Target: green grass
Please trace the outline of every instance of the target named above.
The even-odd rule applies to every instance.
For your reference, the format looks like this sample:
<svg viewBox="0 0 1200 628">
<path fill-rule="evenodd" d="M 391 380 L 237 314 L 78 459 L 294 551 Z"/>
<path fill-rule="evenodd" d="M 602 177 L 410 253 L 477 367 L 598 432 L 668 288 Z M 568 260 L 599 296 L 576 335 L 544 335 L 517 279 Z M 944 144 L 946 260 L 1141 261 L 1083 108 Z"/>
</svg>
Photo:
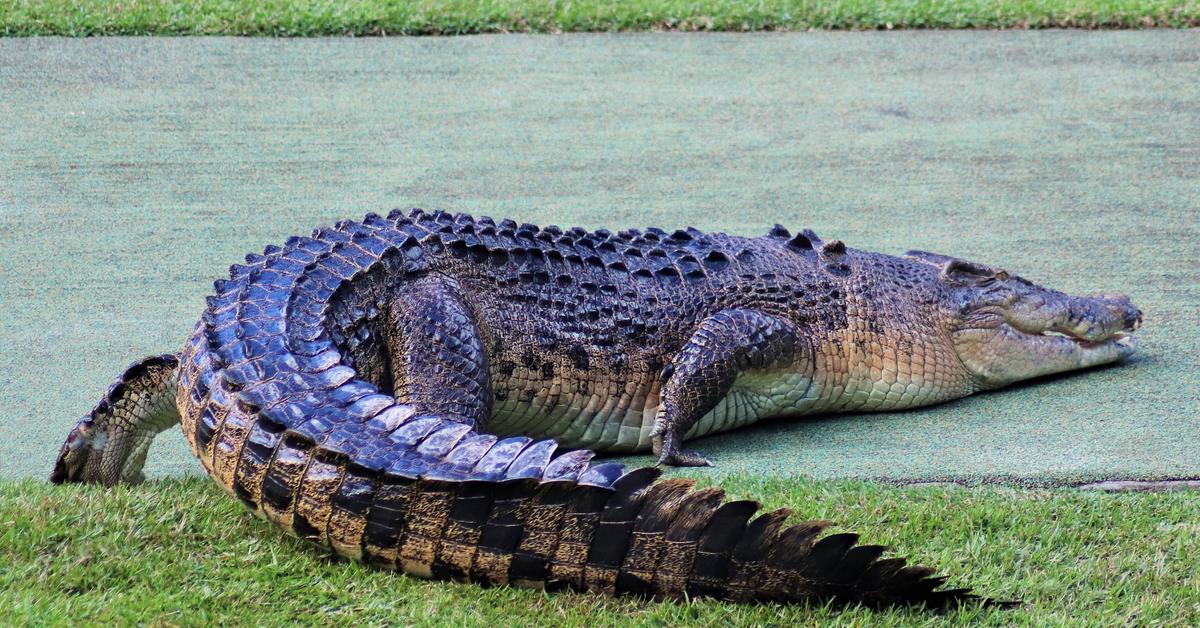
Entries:
<svg viewBox="0 0 1200 628">
<path fill-rule="evenodd" d="M 772 505 L 788 505 L 807 517 L 830 518 L 953 576 L 951 583 L 968 583 L 988 595 L 1025 600 L 1024 606 L 1008 612 L 969 607 L 943 616 L 911 609 L 882 612 L 768 605 L 746 606 L 710 602 L 664 603 L 421 581 L 328 559 L 254 518 L 206 479 L 169 480 L 109 491 L 28 481 L 0 483 L 0 624 L 133 623 L 235 624 L 328 623 L 460 625 L 581 624 L 824 624 L 833 620 L 850 625 L 1008 624 L 1067 625 L 1194 625 L 1200 621 L 1200 575 L 1193 561 L 1200 552 L 1200 502 L 1194 493 L 1100 494 L 1063 489 L 1027 492 L 996 488 L 890 487 L 855 482 L 765 481 L 740 477 L 724 482 L 736 494 L 759 498 Z"/>
<path fill-rule="evenodd" d="M 719 31 L 927 28 L 1113 28 L 1184 27 L 1200 25 L 1200 3 L 1195 0 L 761 0 L 754 2 L 731 0 L 421 0 L 119 0 L 0 0 L 0 33 L 8 35 L 260 35 L 283 36 L 342 35 L 410 35 L 521 32 L 638 31 L 654 30 Z"/>
</svg>

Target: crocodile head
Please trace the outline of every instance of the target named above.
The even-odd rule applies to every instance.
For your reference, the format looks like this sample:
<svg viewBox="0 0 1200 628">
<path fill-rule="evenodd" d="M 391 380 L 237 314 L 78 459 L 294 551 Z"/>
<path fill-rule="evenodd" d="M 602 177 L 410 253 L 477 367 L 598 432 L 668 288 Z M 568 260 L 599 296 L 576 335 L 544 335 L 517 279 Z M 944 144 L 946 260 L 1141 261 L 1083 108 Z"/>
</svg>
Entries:
<svg viewBox="0 0 1200 628">
<path fill-rule="evenodd" d="M 1137 349 L 1132 333 L 1142 322 L 1142 314 L 1125 295 L 1072 296 L 1041 286 L 1003 270 L 946 256 L 910 250 L 905 257 L 938 267 L 944 318 L 957 355 L 979 389 L 992 389 L 1025 379 L 1116 362 L 1132 354 Z"/>
</svg>

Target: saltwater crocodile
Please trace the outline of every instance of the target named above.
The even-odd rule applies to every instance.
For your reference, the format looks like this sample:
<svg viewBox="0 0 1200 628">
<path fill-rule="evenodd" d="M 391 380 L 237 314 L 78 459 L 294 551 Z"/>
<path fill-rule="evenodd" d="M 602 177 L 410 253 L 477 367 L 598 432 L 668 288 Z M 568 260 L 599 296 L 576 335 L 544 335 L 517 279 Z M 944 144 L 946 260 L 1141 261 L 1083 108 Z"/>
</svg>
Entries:
<svg viewBox="0 0 1200 628">
<path fill-rule="evenodd" d="M 1117 361 L 1131 353 L 1141 314 L 1124 296 L 1072 297 L 984 265 L 914 250 L 901 257 L 870 253 L 777 226 L 764 237 L 747 238 L 682 230 L 585 231 L 415 210 L 342 222 L 251 255 L 216 284 L 202 318 L 180 353 L 149 358 L 131 366 L 69 434 L 50 479 L 55 482 L 136 483 L 154 434 L 180 422 L 193 451 L 213 478 L 261 517 L 338 554 L 422 577 L 663 597 L 710 596 L 734 600 L 831 600 L 878 605 L 976 600 L 966 589 L 938 590 L 943 580 L 847 533 L 822 535 L 829 522 L 807 521 L 785 528 L 786 508 L 755 517 L 757 502 L 724 500 L 720 488 L 695 490 L 687 479 L 658 480 L 659 470 L 591 462 L 593 451 L 654 451 L 661 463 L 700 466 L 706 459 L 679 446 L 684 439 L 736 428 L 770 416 L 907 408 L 945 401 L 1031 377 Z"/>
</svg>

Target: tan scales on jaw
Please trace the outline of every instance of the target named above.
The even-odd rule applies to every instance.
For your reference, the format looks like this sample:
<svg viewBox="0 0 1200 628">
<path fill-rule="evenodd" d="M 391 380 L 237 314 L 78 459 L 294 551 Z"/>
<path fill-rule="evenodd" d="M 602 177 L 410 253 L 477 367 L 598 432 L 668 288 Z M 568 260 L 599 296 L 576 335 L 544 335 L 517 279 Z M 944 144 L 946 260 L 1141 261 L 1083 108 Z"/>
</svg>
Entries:
<svg viewBox="0 0 1200 628">
<path fill-rule="evenodd" d="M 1038 374 L 1109 362 L 1129 354 L 1140 313 L 1123 297 L 1072 298 L 986 266 L 915 250 L 900 258 L 854 250 L 806 231 L 794 237 L 780 226 L 761 239 L 679 231 L 586 232 L 416 211 L 341 223 L 252 256 L 219 283 L 200 324 L 179 355 L 152 358 L 132 366 L 68 437 L 52 477 L 56 481 L 135 481 L 151 437 L 177 419 L 206 470 L 247 507 L 291 533 L 346 557 L 424 577 L 667 597 L 714 596 L 738 601 L 828 599 L 873 605 L 972 600 L 964 590 L 936 591 L 941 581 L 847 535 L 821 536 L 828 522 L 812 521 L 786 527 L 787 510 L 761 514 L 753 502 L 725 502 L 719 489 L 694 490 L 689 480 L 656 481 L 657 471 L 590 462 L 590 451 L 562 453 L 553 442 L 484 434 L 520 434 L 603 451 L 653 451 L 667 464 L 704 464 L 704 457 L 681 448 L 683 440 L 736 428 L 768 417 L 820 412 L 897 409 L 935 403 Z M 1081 334 L 1089 343 L 1039 335 L 1050 330 Z"/>
</svg>

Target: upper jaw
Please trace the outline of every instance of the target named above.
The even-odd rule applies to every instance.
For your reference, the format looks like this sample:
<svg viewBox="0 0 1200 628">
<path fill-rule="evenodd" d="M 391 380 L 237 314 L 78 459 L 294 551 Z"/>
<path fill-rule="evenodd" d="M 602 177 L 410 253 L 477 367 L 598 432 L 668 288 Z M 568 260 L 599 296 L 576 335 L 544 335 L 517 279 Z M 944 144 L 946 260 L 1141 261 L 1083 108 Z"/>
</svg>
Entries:
<svg viewBox="0 0 1200 628">
<path fill-rule="evenodd" d="M 1004 321 L 1019 331 L 1029 335 L 1051 336 L 1056 335 L 1076 342 L 1084 346 L 1118 340 L 1129 335 L 1141 325 L 1143 318 L 1142 313 L 1125 295 L 1111 294 L 1094 297 L 1068 297 L 1064 295 L 1044 301 L 1037 307 L 1030 309 L 1017 309 L 1004 312 Z"/>
</svg>

